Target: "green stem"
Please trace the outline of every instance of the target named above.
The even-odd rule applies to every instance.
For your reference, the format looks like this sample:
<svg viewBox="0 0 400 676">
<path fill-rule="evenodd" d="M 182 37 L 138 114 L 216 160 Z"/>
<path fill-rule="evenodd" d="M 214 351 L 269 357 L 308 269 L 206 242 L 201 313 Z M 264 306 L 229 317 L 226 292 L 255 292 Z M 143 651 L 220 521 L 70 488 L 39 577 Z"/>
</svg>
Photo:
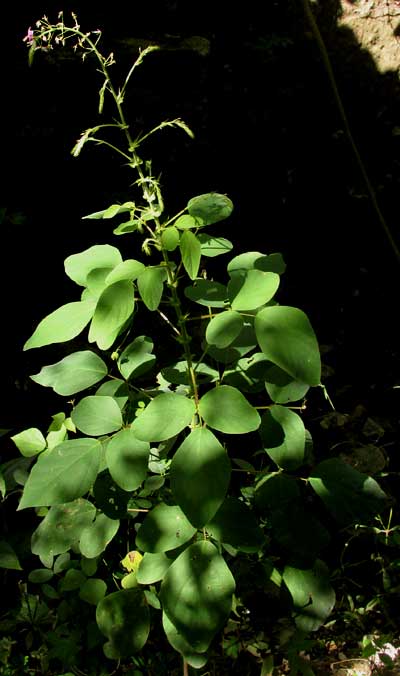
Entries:
<svg viewBox="0 0 400 676">
<path fill-rule="evenodd" d="M 379 206 L 375 191 L 370 180 L 362 158 L 353 137 L 341 97 L 336 82 L 333 70 L 327 50 L 311 8 L 309 0 L 301 0 L 307 20 L 320 52 L 322 59 L 331 87 L 333 95 L 343 126 L 346 135 L 365 186 L 378 221 L 385 235 L 390 247 L 400 265 L 400 251 L 394 239 L 390 229 L 383 215 Z"/>
</svg>

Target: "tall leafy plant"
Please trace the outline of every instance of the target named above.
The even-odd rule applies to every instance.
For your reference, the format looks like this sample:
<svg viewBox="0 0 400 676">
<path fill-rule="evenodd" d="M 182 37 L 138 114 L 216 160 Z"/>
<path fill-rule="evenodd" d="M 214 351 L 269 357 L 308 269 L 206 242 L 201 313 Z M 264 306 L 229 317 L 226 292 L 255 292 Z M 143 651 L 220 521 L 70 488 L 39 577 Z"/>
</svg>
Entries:
<svg viewBox="0 0 400 676">
<path fill-rule="evenodd" d="M 56 414 L 46 433 L 30 427 L 12 438 L 31 468 L 17 509 L 35 509 L 41 521 L 32 536 L 31 549 L 43 565 L 30 573 L 30 582 L 43 585 L 50 599 L 76 589 L 82 602 L 95 605 L 97 626 L 105 637 L 104 654 L 113 660 L 129 656 L 145 647 L 152 624 L 161 623 L 170 645 L 195 669 L 204 665 L 214 636 L 223 628 L 241 596 L 241 569 L 262 563 L 272 585 L 289 591 L 295 625 L 302 633 L 317 629 L 330 614 L 336 599 L 322 555 L 330 539 L 327 513 L 342 527 L 376 513 L 386 497 L 374 480 L 333 457 L 315 464 L 311 437 L 304 424 L 301 412 L 308 389 L 320 386 L 321 366 L 317 339 L 307 317 L 300 309 L 280 305 L 276 299 L 285 265 L 281 255 L 253 251 L 232 255 L 233 243 L 218 235 L 218 223 L 230 217 L 234 205 L 226 195 L 211 193 L 194 196 L 178 214 L 167 217 L 160 187 L 140 149 L 148 136 L 169 125 L 192 133 L 182 120 L 165 121 L 147 133 L 134 136 L 124 114 L 124 98 L 131 75 L 155 47 L 141 51 L 120 88 L 115 88 L 110 75 L 114 55 L 104 56 L 99 49 L 100 32 L 83 33 L 74 15 L 70 26 L 61 15 L 54 25 L 44 17 L 26 37 L 31 59 L 38 50 L 70 47 L 95 60 L 103 79 L 100 90 L 99 114 L 107 96 L 115 106 L 116 120 L 85 130 L 71 152 L 77 157 L 87 142 L 112 147 L 136 174 L 133 195 L 123 204 L 113 204 L 84 218 L 112 221 L 114 235 L 142 238 L 142 259 L 124 258 L 116 245 L 94 245 L 65 259 L 65 273 L 77 286 L 76 297 L 44 318 L 24 346 L 25 351 L 72 340 L 86 331 L 89 347 L 73 351 L 31 376 L 34 382 L 53 389 L 63 400 L 69 412 Z M 219 267 L 220 281 L 207 277 L 207 261 L 221 255 L 229 262 Z M 110 128 L 121 134 L 121 148 L 106 137 Z M 109 573 L 115 551 L 120 563 Z"/>
</svg>

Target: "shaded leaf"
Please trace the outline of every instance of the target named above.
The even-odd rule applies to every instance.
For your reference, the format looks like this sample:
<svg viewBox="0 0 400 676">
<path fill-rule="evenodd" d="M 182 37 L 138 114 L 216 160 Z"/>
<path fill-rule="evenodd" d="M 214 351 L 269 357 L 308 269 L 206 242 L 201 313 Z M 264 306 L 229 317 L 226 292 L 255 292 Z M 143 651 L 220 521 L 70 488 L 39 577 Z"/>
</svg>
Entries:
<svg viewBox="0 0 400 676">
<path fill-rule="evenodd" d="M 201 255 L 207 257 L 215 257 L 226 253 L 230 251 L 233 247 L 232 243 L 228 240 L 222 237 L 213 237 L 208 235 L 204 233 L 200 233 L 197 237 L 201 245 Z"/>
<path fill-rule="evenodd" d="M 206 526 L 206 530 L 212 537 L 220 542 L 229 544 L 242 551 L 250 553 L 259 551 L 265 542 L 265 538 L 261 530 L 253 513 L 245 503 L 233 497 L 227 497 L 211 521 Z"/>
<path fill-rule="evenodd" d="M 115 482 L 125 491 L 134 491 L 140 486 L 146 477 L 147 473 L 150 448 L 150 443 L 138 440 L 131 429 L 122 429 L 108 442 L 106 450 L 106 460 L 111 475 Z"/>
<path fill-rule="evenodd" d="M 128 259 L 123 261 L 117 265 L 110 271 L 105 280 L 106 285 L 110 285 L 120 281 L 131 281 L 135 280 L 144 269 L 145 267 L 143 263 L 134 259 Z"/>
<path fill-rule="evenodd" d="M 309 478 L 309 483 L 335 519 L 343 526 L 357 522 L 363 523 L 381 511 L 387 503 L 388 498 L 373 478 L 356 470 L 338 458 L 331 458 L 320 463 L 316 466 Z"/>
<path fill-rule="evenodd" d="M 174 455 L 170 469 L 171 490 L 176 501 L 192 524 L 199 528 L 205 525 L 215 514 L 223 502 L 229 485 L 231 470 L 230 462 L 225 449 L 211 431 L 204 427 L 199 427 L 192 430 L 190 434 L 181 445 Z"/>
<path fill-rule="evenodd" d="M 233 203 L 227 196 L 217 193 L 207 193 L 195 197 L 189 200 L 187 207 L 189 214 L 197 220 L 197 226 L 205 226 L 216 223 L 229 217 L 233 209 Z"/>
<path fill-rule="evenodd" d="M 182 655 L 187 663 L 191 666 L 196 669 L 202 668 L 207 663 L 207 655 L 203 653 L 197 653 L 183 637 L 169 619 L 165 612 L 162 613 L 162 622 L 164 631 L 171 646 Z"/>
<path fill-rule="evenodd" d="M 184 291 L 185 295 L 191 300 L 201 305 L 209 307 L 220 307 L 222 308 L 226 306 L 228 298 L 227 290 L 225 286 L 217 282 L 202 279 L 198 279 L 192 287 L 186 287 Z"/>
<path fill-rule="evenodd" d="M 22 568 L 15 552 L 11 545 L 5 540 L 1 538 L 0 543 L 0 568 L 8 569 L 13 570 L 22 570 Z"/>
<path fill-rule="evenodd" d="M 270 364 L 265 374 L 265 387 L 272 401 L 278 404 L 282 404 L 297 401 L 303 398 L 309 389 L 309 385 L 303 382 L 296 380 L 278 366 Z"/>
<path fill-rule="evenodd" d="M 312 569 L 305 570 L 296 568 L 290 566 L 286 566 L 283 573 L 283 580 L 288 589 L 292 597 L 295 611 L 295 622 L 298 628 L 306 633 L 317 630 L 326 620 L 332 612 L 335 602 L 335 593 L 329 582 L 328 572 L 325 564 L 321 561 L 317 561 Z"/>
<path fill-rule="evenodd" d="M 223 558 L 218 552 L 215 546 L 208 541 L 204 540 L 193 544 L 182 552 L 170 566 L 161 584 L 160 596 L 164 612 L 180 634 L 193 648 L 195 652 L 203 652 L 207 650 L 215 634 L 225 623 L 231 610 L 233 593 L 235 589 L 235 581 Z"/>
<path fill-rule="evenodd" d="M 90 604 L 96 606 L 104 597 L 106 593 L 107 587 L 106 583 L 102 579 L 96 578 L 91 578 L 93 579 L 85 580 L 80 589 L 78 597 Z"/>
<path fill-rule="evenodd" d="M 140 584 L 152 584 L 161 580 L 162 580 L 173 560 L 163 552 L 155 553 L 146 552 L 141 560 L 137 573 L 137 579 Z"/>
<path fill-rule="evenodd" d="M 264 448 L 273 461 L 280 467 L 288 471 L 297 469 L 304 463 L 305 457 L 305 430 L 304 425 L 299 415 L 293 411 L 282 406 L 274 405 L 263 415 L 260 428 L 260 434 Z"/>
<path fill-rule="evenodd" d="M 111 659 L 118 659 L 122 657 L 128 657 L 142 649 L 147 640 L 150 628 L 149 610 L 143 592 L 139 589 L 116 591 L 105 597 L 98 603 L 96 611 L 96 619 L 99 629 L 109 639 L 104 648 L 105 655 Z"/>
</svg>

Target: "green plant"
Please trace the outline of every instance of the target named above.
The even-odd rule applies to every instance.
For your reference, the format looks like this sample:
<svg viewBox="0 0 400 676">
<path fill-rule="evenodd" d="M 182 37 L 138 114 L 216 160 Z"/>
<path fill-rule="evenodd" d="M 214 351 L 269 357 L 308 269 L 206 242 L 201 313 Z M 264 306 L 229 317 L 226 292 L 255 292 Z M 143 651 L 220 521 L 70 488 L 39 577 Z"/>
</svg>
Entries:
<svg viewBox="0 0 400 676">
<path fill-rule="evenodd" d="M 107 96 L 115 107 L 116 121 L 96 125 L 83 133 L 71 152 L 77 157 L 88 141 L 113 149 L 136 174 L 133 198 L 84 217 L 95 221 L 117 219 L 113 234 L 141 238 L 142 259 L 124 258 L 116 246 L 96 244 L 65 259 L 65 272 L 80 288 L 80 296 L 44 318 L 24 346 L 26 350 L 74 340 L 89 324 L 88 339 L 93 348 L 74 351 L 31 377 L 34 382 L 53 389 L 73 409 L 55 415 L 46 433 L 34 427 L 12 436 L 28 466 L 18 510 L 34 508 L 41 521 L 32 536 L 32 551 L 43 565 L 29 572 L 28 581 L 57 607 L 54 649 L 59 645 L 64 620 L 81 604 L 96 610 L 97 627 L 107 639 L 103 651 L 109 659 L 125 658 L 144 649 L 152 626 L 161 623 L 170 645 L 183 657 L 184 669 L 204 667 L 212 640 L 227 624 L 232 611 L 255 606 L 251 591 L 257 588 L 268 603 L 268 594 L 286 598 L 286 608 L 301 636 L 322 626 L 336 602 L 327 565 L 320 559 L 330 540 L 330 517 L 342 526 L 371 517 L 384 505 L 385 495 L 374 480 L 334 457 L 315 462 L 311 436 L 303 423 L 304 398 L 310 387 L 320 387 L 321 367 L 317 339 L 306 315 L 297 308 L 279 305 L 275 298 L 285 266 L 281 255 L 249 251 L 230 258 L 222 282 L 209 275 L 204 264 L 232 251 L 232 243 L 208 230 L 231 215 L 233 204 L 226 195 L 211 193 L 194 196 L 178 214 L 166 217 L 162 193 L 149 160 L 143 160 L 139 151 L 149 136 L 166 127 L 177 127 L 192 135 L 183 120 L 165 121 L 147 133 L 133 136 L 124 113 L 124 95 L 134 71 L 155 47 L 142 51 L 118 90 L 109 76 L 114 57 L 99 52 L 100 32 L 83 33 L 74 15 L 70 26 L 60 14 L 56 25 L 44 18 L 26 35 L 31 61 L 36 51 L 70 47 L 95 60 L 103 79 L 100 90 L 99 114 Z M 269 643 L 262 634 L 258 641 L 241 642 L 270 670 Z M 299 660 L 295 667 L 303 673 L 311 673 Z M 115 132 L 124 140 L 123 150 L 115 139 Z M 93 628 L 93 646 L 99 639 Z"/>
</svg>

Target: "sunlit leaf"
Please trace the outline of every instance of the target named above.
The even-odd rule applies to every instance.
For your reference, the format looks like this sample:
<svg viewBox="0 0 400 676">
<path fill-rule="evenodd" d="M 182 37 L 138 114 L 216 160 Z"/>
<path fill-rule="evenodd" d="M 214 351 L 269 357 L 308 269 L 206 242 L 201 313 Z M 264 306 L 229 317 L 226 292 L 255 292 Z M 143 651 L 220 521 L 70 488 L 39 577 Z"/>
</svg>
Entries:
<svg viewBox="0 0 400 676">
<path fill-rule="evenodd" d="M 33 534 L 31 543 L 32 553 L 44 558 L 66 553 L 71 548 L 72 544 L 78 541 L 83 530 L 95 519 L 96 509 L 92 503 L 83 499 L 79 499 L 72 502 L 52 506 L 43 520 Z M 64 570 L 62 563 L 56 561 L 54 572 L 57 574 Z M 64 564 L 69 566 L 69 554 Z"/>
<path fill-rule="evenodd" d="M 144 441 L 164 441 L 176 435 L 190 424 L 195 413 L 195 405 L 193 401 L 184 396 L 173 393 L 164 393 L 154 398 L 140 415 L 134 422 L 132 426 L 133 431 L 136 437 Z"/>
<path fill-rule="evenodd" d="M 207 343 L 221 349 L 228 347 L 237 337 L 241 332 L 244 322 L 243 318 L 238 312 L 232 311 L 225 311 L 214 316 L 209 323 L 206 330 L 206 337 Z"/>
<path fill-rule="evenodd" d="M 11 436 L 11 438 L 22 455 L 26 457 L 32 457 L 37 455 L 46 448 L 46 441 L 40 430 L 36 428 L 29 428 L 15 435 Z"/>
<path fill-rule="evenodd" d="M 303 422 L 299 415 L 295 412 L 282 406 L 275 405 L 265 412 L 262 418 L 261 425 L 259 430 L 263 445 L 266 451 L 273 461 L 281 468 L 287 470 L 295 470 L 303 464 L 305 459 L 305 430 Z"/>
<path fill-rule="evenodd" d="M 136 546 L 144 552 L 156 553 L 169 551 L 177 548 L 189 541 L 195 533 L 196 529 L 188 520 L 181 509 L 177 506 L 172 506 L 160 503 L 148 513 L 138 531 L 136 538 Z"/>
<path fill-rule="evenodd" d="M 275 294 L 279 286 L 280 278 L 276 273 L 268 272 L 253 269 L 246 271 L 234 272 L 228 284 L 228 294 L 232 309 L 240 311 L 246 311 L 255 310 L 271 300 Z"/>
<path fill-rule="evenodd" d="M 113 268 L 119 264 L 122 260 L 121 254 L 118 249 L 112 246 L 106 244 L 104 245 L 95 245 L 78 254 L 74 254 L 66 258 L 64 262 L 65 271 L 68 276 L 79 285 L 86 286 L 87 275 L 93 270 L 97 268 Z"/>
<path fill-rule="evenodd" d="M 118 531 L 119 527 L 119 520 L 111 519 L 104 514 L 98 514 L 94 522 L 93 522 L 82 531 L 80 538 L 79 546 L 81 554 L 87 558 L 91 559 L 97 557 L 102 553 Z"/>
<path fill-rule="evenodd" d="M 215 257 L 229 252 L 233 248 L 233 244 L 228 240 L 222 237 L 213 237 L 204 233 L 200 233 L 197 237 L 201 245 L 201 255 L 207 257 Z"/>
<path fill-rule="evenodd" d="M 72 302 L 62 306 L 44 318 L 39 324 L 32 335 L 25 344 L 23 349 L 26 350 L 51 344 L 65 342 L 79 335 L 89 322 L 94 313 L 95 303 L 91 300 L 80 301 Z"/>
<path fill-rule="evenodd" d="M 200 265 L 201 253 L 201 248 L 200 243 L 196 236 L 189 230 L 182 233 L 179 244 L 183 265 L 188 275 L 192 280 L 196 279 Z"/>
<path fill-rule="evenodd" d="M 118 368 L 125 379 L 138 377 L 149 370 L 155 362 L 156 358 L 152 352 L 154 344 L 152 340 L 146 336 L 138 336 L 125 348 L 118 360 Z"/>
<path fill-rule="evenodd" d="M 111 347 L 125 323 L 133 313 L 134 305 L 134 297 L 133 288 L 130 282 L 126 281 L 120 281 L 112 284 L 104 289 L 97 302 L 94 313 L 89 332 L 89 342 L 96 342 L 100 349 L 105 350 Z"/>
<path fill-rule="evenodd" d="M 167 274 L 165 268 L 157 266 L 153 267 L 148 266 L 138 276 L 137 283 L 139 293 L 144 303 L 149 310 L 154 311 L 157 309 L 161 301 L 164 287 L 164 283 Z"/>
<path fill-rule="evenodd" d="M 226 385 L 222 385 L 207 392 L 201 399 L 199 405 L 199 412 L 204 421 L 212 428 L 225 433 L 232 434 L 245 434 L 255 430 L 259 427 L 261 420 L 257 411 L 247 400 L 240 391 L 233 387 Z"/>
<path fill-rule="evenodd" d="M 50 365 L 44 366 L 38 374 L 31 376 L 32 381 L 46 387 L 52 387 L 55 392 L 63 396 L 69 396 L 87 388 L 97 383 L 104 378 L 108 371 L 107 366 L 103 360 L 97 355 L 90 351 L 79 351 L 69 355 L 60 361 Z"/>
<path fill-rule="evenodd" d="M 319 350 L 315 334 L 307 317 L 302 311 L 296 308 L 284 306 L 273 306 L 262 309 L 256 316 L 254 325 L 258 342 L 261 349 L 268 359 L 292 376 L 296 380 L 306 383 L 311 386 L 315 386 L 320 383 L 321 373 L 321 366 Z"/>
<path fill-rule="evenodd" d="M 71 413 L 71 417 L 78 430 L 90 436 L 98 436 L 108 434 L 119 430 L 122 426 L 122 416 L 118 404 L 113 397 L 93 395 L 95 396 L 88 396 L 80 400 Z"/>
<path fill-rule="evenodd" d="M 81 438 L 63 442 L 59 445 L 46 457 L 40 457 L 32 469 L 24 488 L 23 495 L 18 508 L 19 510 L 29 507 L 54 505 L 71 501 L 84 495 L 90 488 L 94 482 L 99 468 L 100 461 L 101 445 L 99 441 L 95 439 Z"/>
</svg>

